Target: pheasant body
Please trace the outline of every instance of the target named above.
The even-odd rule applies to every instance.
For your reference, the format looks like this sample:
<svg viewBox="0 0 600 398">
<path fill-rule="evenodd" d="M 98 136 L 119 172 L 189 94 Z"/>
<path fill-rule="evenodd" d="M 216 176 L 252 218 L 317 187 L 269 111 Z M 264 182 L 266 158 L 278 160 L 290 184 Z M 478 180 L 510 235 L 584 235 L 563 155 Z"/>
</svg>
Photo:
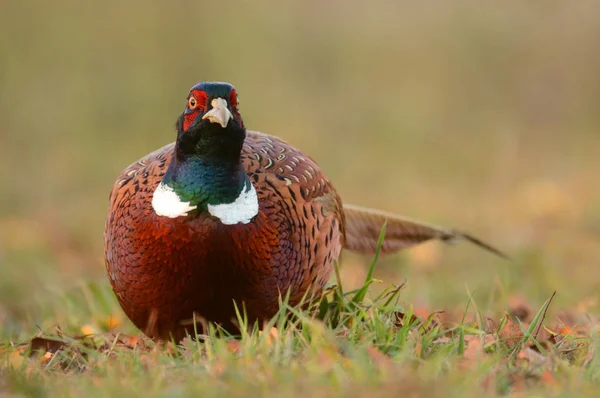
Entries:
<svg viewBox="0 0 600 398">
<path fill-rule="evenodd" d="M 193 317 L 218 323 L 227 329 L 235 329 L 236 307 L 244 308 L 250 322 L 270 319 L 278 310 L 279 297 L 289 295 L 289 304 L 296 305 L 306 296 L 318 295 L 327 281 L 343 247 L 365 253 L 373 251 L 383 222 L 389 221 L 383 252 L 392 252 L 431 239 L 465 238 L 490 250 L 494 249 L 465 234 L 354 206 L 343 207 L 340 197 L 327 177 L 310 157 L 276 137 L 245 129 L 239 113 L 236 90 L 228 83 L 201 83 L 190 89 L 185 110 L 177 121 L 177 141 L 149 154 L 122 171 L 111 192 L 105 230 L 105 261 L 109 279 L 122 308 L 135 325 L 149 336 L 158 339 L 180 338 L 203 327 Z"/>
<path fill-rule="evenodd" d="M 126 313 L 136 326 L 152 337 L 168 338 L 170 333 L 178 338 L 191 331 L 189 327 L 180 327 L 179 322 L 192 318 L 193 314 L 229 327 L 235 315 L 234 301 L 239 305 L 243 302 L 250 320 L 268 319 L 278 311 L 278 298 L 289 290 L 291 303 L 297 303 L 311 287 L 317 295 L 327 281 L 342 248 L 344 219 L 339 196 L 326 177 L 312 160 L 293 147 L 274 137 L 248 130 L 241 154 L 241 164 L 257 192 L 259 207 L 258 214 L 247 224 L 224 225 L 217 217 L 203 213 L 174 218 L 157 216 L 151 205 L 153 194 L 172 161 L 175 145 L 170 144 L 147 156 L 125 169 L 115 184 L 110 199 L 110 210 L 106 225 L 105 250 L 108 274 L 118 299 Z"/>
</svg>

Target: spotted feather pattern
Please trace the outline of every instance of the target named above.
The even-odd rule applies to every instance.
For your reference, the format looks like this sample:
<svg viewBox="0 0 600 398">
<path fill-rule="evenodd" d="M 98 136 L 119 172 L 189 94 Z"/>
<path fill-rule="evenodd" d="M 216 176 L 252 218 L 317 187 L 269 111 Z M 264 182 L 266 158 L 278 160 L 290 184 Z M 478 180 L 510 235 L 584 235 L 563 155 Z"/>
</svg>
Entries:
<svg viewBox="0 0 600 398">
<path fill-rule="evenodd" d="M 249 224 L 225 225 L 208 214 L 192 214 L 174 219 L 157 216 L 151 206 L 153 192 L 165 173 L 173 156 L 174 144 L 170 144 L 144 157 L 124 170 L 115 183 L 110 196 L 110 206 L 105 228 L 105 256 L 108 275 L 119 302 L 130 319 L 149 336 L 158 338 L 181 337 L 193 328 L 188 321 L 193 317 L 218 322 L 227 327 L 232 327 L 235 314 L 233 302 L 245 308 L 251 321 L 268 319 L 278 311 L 278 299 L 289 291 L 291 304 L 297 304 L 305 294 L 318 294 L 328 280 L 335 260 L 339 257 L 344 238 L 344 217 L 340 198 L 330 182 L 314 161 L 297 149 L 275 137 L 248 130 L 241 156 L 242 164 L 258 195 L 260 211 Z"/>
</svg>

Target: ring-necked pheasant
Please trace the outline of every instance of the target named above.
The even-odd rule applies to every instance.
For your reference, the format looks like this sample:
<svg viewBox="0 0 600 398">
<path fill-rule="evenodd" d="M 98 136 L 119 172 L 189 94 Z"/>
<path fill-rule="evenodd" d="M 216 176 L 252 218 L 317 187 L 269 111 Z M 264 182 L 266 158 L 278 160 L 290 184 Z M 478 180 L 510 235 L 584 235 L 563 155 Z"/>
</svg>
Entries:
<svg viewBox="0 0 600 398">
<path fill-rule="evenodd" d="M 344 206 L 334 187 L 319 167 L 310 157 L 276 137 L 246 130 L 239 112 L 236 90 L 228 83 L 200 83 L 190 89 L 185 109 L 177 121 L 177 141 L 148 155 L 125 169 L 115 183 L 110 196 L 110 206 L 105 228 L 105 260 L 110 281 L 124 311 L 137 327 L 153 338 L 181 338 L 194 327 L 182 324 L 196 315 L 230 328 L 235 317 L 234 302 L 245 307 L 250 321 L 268 319 L 278 311 L 278 297 L 289 292 L 291 304 L 297 304 L 306 293 L 318 294 L 328 280 L 342 247 L 361 252 L 373 252 L 383 221 L 389 220 L 382 252 L 392 252 L 433 238 L 445 240 L 466 238 L 490 250 L 494 249 L 465 234 L 354 206 Z"/>
</svg>

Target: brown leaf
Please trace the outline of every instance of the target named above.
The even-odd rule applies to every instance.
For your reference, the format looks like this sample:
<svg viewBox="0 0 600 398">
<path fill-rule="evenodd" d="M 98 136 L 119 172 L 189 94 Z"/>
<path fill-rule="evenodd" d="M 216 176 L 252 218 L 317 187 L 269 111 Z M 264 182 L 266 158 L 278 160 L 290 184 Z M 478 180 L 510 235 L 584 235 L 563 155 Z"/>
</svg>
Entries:
<svg viewBox="0 0 600 398">
<path fill-rule="evenodd" d="M 21 364 L 22 364 L 24 359 L 23 355 L 22 355 L 25 349 L 24 348 L 20 348 L 10 353 L 8 358 L 9 366 L 14 369 L 16 369 L 20 368 Z"/>
<path fill-rule="evenodd" d="M 406 319 L 408 318 L 406 313 L 400 311 L 396 311 L 395 315 L 396 317 L 396 327 L 397 325 L 400 329 L 401 328 L 405 325 L 412 325 L 420 321 L 420 319 L 413 313 L 410 318 L 411 319 Z"/>
<path fill-rule="evenodd" d="M 465 359 L 470 362 L 480 359 L 484 354 L 483 348 L 484 344 L 479 336 L 471 335 L 465 337 L 466 348 L 463 355 Z"/>
<path fill-rule="evenodd" d="M 109 331 L 117 328 L 121 325 L 121 321 L 119 317 L 112 315 L 107 318 L 106 318 L 102 321 L 102 325 L 105 329 Z"/>
<path fill-rule="evenodd" d="M 511 316 L 507 316 L 504 324 L 501 330 L 498 331 L 498 335 L 502 343 L 503 343 L 510 349 L 511 349 L 518 345 L 522 340 L 524 336 L 520 324 Z M 522 325 L 526 328 L 527 324 Z"/>
<path fill-rule="evenodd" d="M 465 335 L 464 340 L 467 345 L 463 355 L 465 360 L 472 362 L 481 359 L 485 354 L 484 348 L 495 340 L 494 336 L 491 334 L 486 334 L 485 336 L 475 335 Z"/>
<path fill-rule="evenodd" d="M 415 307 L 413 311 L 413 314 L 418 318 L 426 319 L 429 318 L 432 313 L 432 312 L 427 309 L 428 308 L 420 307 Z"/>
<path fill-rule="evenodd" d="M 529 347 L 523 347 L 517 355 L 517 359 L 520 360 L 527 361 L 530 366 L 537 367 L 541 367 L 546 366 L 549 362 L 548 358 L 547 358 L 538 352 Z"/>
<path fill-rule="evenodd" d="M 139 336 L 135 335 L 137 336 L 124 336 L 122 341 L 125 346 L 129 348 L 135 348 L 140 340 Z"/>
<path fill-rule="evenodd" d="M 36 337 L 31 340 L 30 345 L 30 350 L 32 354 L 40 351 L 44 353 L 46 352 L 55 353 L 58 351 L 67 347 L 67 344 L 61 341 L 49 339 L 41 337 Z"/>
<path fill-rule="evenodd" d="M 571 327 L 569 326 L 565 326 L 558 331 L 558 335 L 559 334 L 566 337 L 568 336 L 573 337 L 578 337 L 580 338 L 585 337 L 589 335 L 589 331 L 587 327 L 583 326 L 577 326 Z"/>
<path fill-rule="evenodd" d="M 55 355 L 51 352 L 47 351 L 40 359 L 40 364 L 44 364 L 48 363 L 53 357 Z"/>
<path fill-rule="evenodd" d="M 521 295 L 514 294 L 509 297 L 508 301 L 509 309 L 509 314 L 519 319 L 523 322 L 531 322 L 534 311 L 530 303 Z"/>
<path fill-rule="evenodd" d="M 82 326 L 81 326 L 80 330 L 83 336 L 89 336 L 97 334 L 98 332 L 94 326 L 89 324 L 87 324 Z"/>
<path fill-rule="evenodd" d="M 556 343 L 555 333 L 553 333 L 544 326 L 543 326 L 536 330 L 538 330 L 537 336 L 532 336 L 536 339 L 534 342 L 531 338 L 527 343 L 527 345 L 536 352 L 540 353 L 540 347 L 546 350 L 551 350 Z"/>
<path fill-rule="evenodd" d="M 441 325 L 441 319 L 440 315 L 444 311 L 437 311 L 431 312 L 424 308 L 415 308 L 409 320 L 406 313 L 399 311 L 395 312 L 396 318 L 396 324 L 398 327 L 402 327 L 407 324 L 410 325 L 420 325 L 420 331 L 424 332 L 428 331 L 437 326 Z"/>
</svg>

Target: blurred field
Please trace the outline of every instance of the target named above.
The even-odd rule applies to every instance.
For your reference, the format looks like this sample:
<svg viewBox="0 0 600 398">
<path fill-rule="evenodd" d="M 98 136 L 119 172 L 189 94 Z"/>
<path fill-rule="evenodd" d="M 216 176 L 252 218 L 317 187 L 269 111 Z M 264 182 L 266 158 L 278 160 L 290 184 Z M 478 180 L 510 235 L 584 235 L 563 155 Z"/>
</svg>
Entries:
<svg viewBox="0 0 600 398">
<path fill-rule="evenodd" d="M 375 207 L 472 232 L 508 252 L 516 261 L 506 263 L 464 243 L 453 248 L 433 243 L 382 261 L 376 275 L 385 285 L 409 280 L 401 300 L 434 309 L 462 305 L 467 301 L 467 286 L 485 307 L 505 307 L 510 293 L 519 293 L 538 307 L 556 290 L 556 308 L 579 306 L 598 313 L 600 238 L 600 2 L 519 1 L 483 2 L 464 0 L 423 4 L 407 1 L 255 2 L 144 1 L 117 2 L 35 1 L 4 1 L 0 6 L 0 167 L 3 171 L 0 208 L 0 336 L 19 340 L 75 316 L 57 309 L 66 294 L 91 281 L 105 286 L 102 232 L 109 190 L 120 169 L 174 138 L 173 122 L 183 109 L 188 88 L 202 80 L 228 80 L 238 88 L 242 113 L 248 128 L 280 136 L 310 154 L 325 169 L 346 202 Z M 359 285 L 368 261 L 349 254 L 343 258 L 343 276 L 349 286 Z"/>
</svg>

